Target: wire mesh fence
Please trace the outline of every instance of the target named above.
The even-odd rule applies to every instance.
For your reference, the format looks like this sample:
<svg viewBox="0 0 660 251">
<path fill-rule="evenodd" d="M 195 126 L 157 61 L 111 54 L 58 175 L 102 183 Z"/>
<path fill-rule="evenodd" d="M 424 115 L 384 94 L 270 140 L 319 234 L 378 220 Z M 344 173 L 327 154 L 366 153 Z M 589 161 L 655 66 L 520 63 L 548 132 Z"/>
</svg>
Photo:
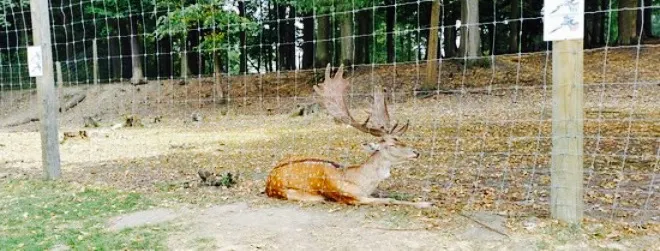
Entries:
<svg viewBox="0 0 660 251">
<path fill-rule="evenodd" d="M 375 86 L 385 86 L 393 118 L 412 122 L 404 140 L 422 153 L 421 159 L 393 169 L 391 177 L 382 183 L 379 190 L 382 196 L 435 202 L 439 208 L 454 210 L 488 210 L 511 214 L 549 215 L 552 126 L 552 44 L 543 40 L 542 2 L 538 1 L 440 1 L 437 7 L 431 1 L 367 0 L 335 1 L 235 1 L 203 0 L 197 1 L 51 0 L 50 7 L 53 53 L 60 104 L 60 128 L 75 131 L 92 121 L 104 128 L 124 123 L 127 117 L 141 118 L 144 129 L 123 132 L 124 136 L 91 136 L 91 143 L 63 143 L 64 166 L 102 168 L 108 177 L 117 177 L 124 162 L 133 164 L 135 175 L 121 179 L 131 186 L 154 190 L 159 179 L 179 179 L 196 175 L 197 168 L 234 168 L 245 174 L 252 192 L 262 189 L 264 177 L 276 162 L 288 155 L 328 156 L 341 163 L 359 163 L 369 157 L 356 146 L 376 139 L 335 124 L 327 116 L 305 116 L 325 113 L 315 105 L 313 86 L 323 80 L 324 66 L 345 64 L 351 83 L 349 104 L 358 118 L 367 118 L 363 110 Z M 660 221 L 657 174 L 660 163 L 660 75 L 657 70 L 660 57 L 660 6 L 658 1 L 586 1 L 584 50 L 584 166 L 585 212 L 589 217 L 644 223 Z M 2 1 L 4 12 L 0 17 L 0 106 L 3 131 L 33 130 L 38 117 L 32 81 L 28 75 L 26 51 L 31 42 L 29 7 L 26 1 Z M 7 145 L 20 145 L 3 157 L 9 167 L 23 163 L 39 163 L 38 157 L 19 149 L 37 148 L 11 135 Z M 169 156 L 179 160 L 162 162 Z M 145 182 L 147 172 L 154 181 Z"/>
</svg>

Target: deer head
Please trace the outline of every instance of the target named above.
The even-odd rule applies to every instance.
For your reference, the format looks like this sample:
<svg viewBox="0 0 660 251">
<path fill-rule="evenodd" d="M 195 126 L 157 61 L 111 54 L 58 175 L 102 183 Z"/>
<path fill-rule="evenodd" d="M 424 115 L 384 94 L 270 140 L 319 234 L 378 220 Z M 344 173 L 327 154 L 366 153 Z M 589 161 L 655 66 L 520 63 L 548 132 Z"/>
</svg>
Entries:
<svg viewBox="0 0 660 251">
<path fill-rule="evenodd" d="M 376 88 L 373 98 L 373 102 L 367 118 L 363 123 L 357 122 L 352 116 L 349 111 L 345 97 L 348 91 L 349 81 L 343 78 L 343 63 L 339 68 L 334 77 L 330 77 L 331 69 L 330 63 L 326 68 L 324 82 L 313 87 L 315 91 L 321 98 L 321 104 L 332 117 L 344 124 L 347 124 L 360 131 L 374 136 L 378 138 L 378 143 L 364 144 L 365 149 L 371 152 L 380 152 L 386 158 L 394 162 L 398 162 L 419 157 L 419 153 L 412 148 L 399 141 L 398 137 L 404 134 L 407 131 L 409 124 L 408 120 L 402 127 L 397 123 L 391 123 L 383 88 Z"/>
</svg>

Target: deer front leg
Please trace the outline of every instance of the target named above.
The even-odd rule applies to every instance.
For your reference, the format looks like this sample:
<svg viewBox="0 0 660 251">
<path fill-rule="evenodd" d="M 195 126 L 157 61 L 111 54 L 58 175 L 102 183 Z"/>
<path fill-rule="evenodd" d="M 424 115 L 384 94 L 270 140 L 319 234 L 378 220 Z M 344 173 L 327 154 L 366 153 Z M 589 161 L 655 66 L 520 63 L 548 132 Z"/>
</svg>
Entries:
<svg viewBox="0 0 660 251">
<path fill-rule="evenodd" d="M 287 189 L 285 193 L 288 200 L 300 201 L 304 202 L 317 203 L 324 202 L 325 198 L 324 197 L 320 195 L 316 195 L 296 190 L 292 189 Z"/>
<path fill-rule="evenodd" d="M 379 198 L 367 197 L 357 198 L 357 203 L 362 204 L 368 204 L 373 205 L 377 204 L 382 205 L 400 205 L 413 206 L 417 208 L 428 208 L 434 204 L 430 202 L 414 202 L 402 201 L 390 198 Z"/>
</svg>

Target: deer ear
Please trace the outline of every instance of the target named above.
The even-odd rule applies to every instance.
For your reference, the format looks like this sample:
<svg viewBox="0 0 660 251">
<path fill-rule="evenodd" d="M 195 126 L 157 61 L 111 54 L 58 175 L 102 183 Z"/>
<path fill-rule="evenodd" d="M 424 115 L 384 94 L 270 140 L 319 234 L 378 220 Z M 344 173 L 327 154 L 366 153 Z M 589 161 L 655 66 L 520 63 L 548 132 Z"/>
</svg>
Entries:
<svg viewBox="0 0 660 251">
<path fill-rule="evenodd" d="M 371 153 L 372 153 L 376 151 L 380 150 L 380 145 L 376 143 L 365 143 L 361 145 L 363 146 L 362 147 L 366 152 Z"/>
</svg>

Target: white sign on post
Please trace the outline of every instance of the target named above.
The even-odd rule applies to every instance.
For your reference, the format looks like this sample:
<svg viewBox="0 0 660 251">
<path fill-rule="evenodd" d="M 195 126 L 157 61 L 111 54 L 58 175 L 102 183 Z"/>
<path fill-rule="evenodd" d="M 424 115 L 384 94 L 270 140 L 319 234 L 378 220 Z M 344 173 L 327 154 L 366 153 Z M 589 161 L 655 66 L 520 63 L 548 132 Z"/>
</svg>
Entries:
<svg viewBox="0 0 660 251">
<path fill-rule="evenodd" d="M 583 39 L 584 35 L 584 0 L 544 0 L 543 18 L 544 28 L 544 41 L 570 40 L 575 39 Z"/>
<path fill-rule="evenodd" d="M 41 46 L 29 46 L 27 52 L 28 62 L 29 76 L 32 77 L 41 77 L 43 74 L 43 65 L 42 50 Z"/>
</svg>

